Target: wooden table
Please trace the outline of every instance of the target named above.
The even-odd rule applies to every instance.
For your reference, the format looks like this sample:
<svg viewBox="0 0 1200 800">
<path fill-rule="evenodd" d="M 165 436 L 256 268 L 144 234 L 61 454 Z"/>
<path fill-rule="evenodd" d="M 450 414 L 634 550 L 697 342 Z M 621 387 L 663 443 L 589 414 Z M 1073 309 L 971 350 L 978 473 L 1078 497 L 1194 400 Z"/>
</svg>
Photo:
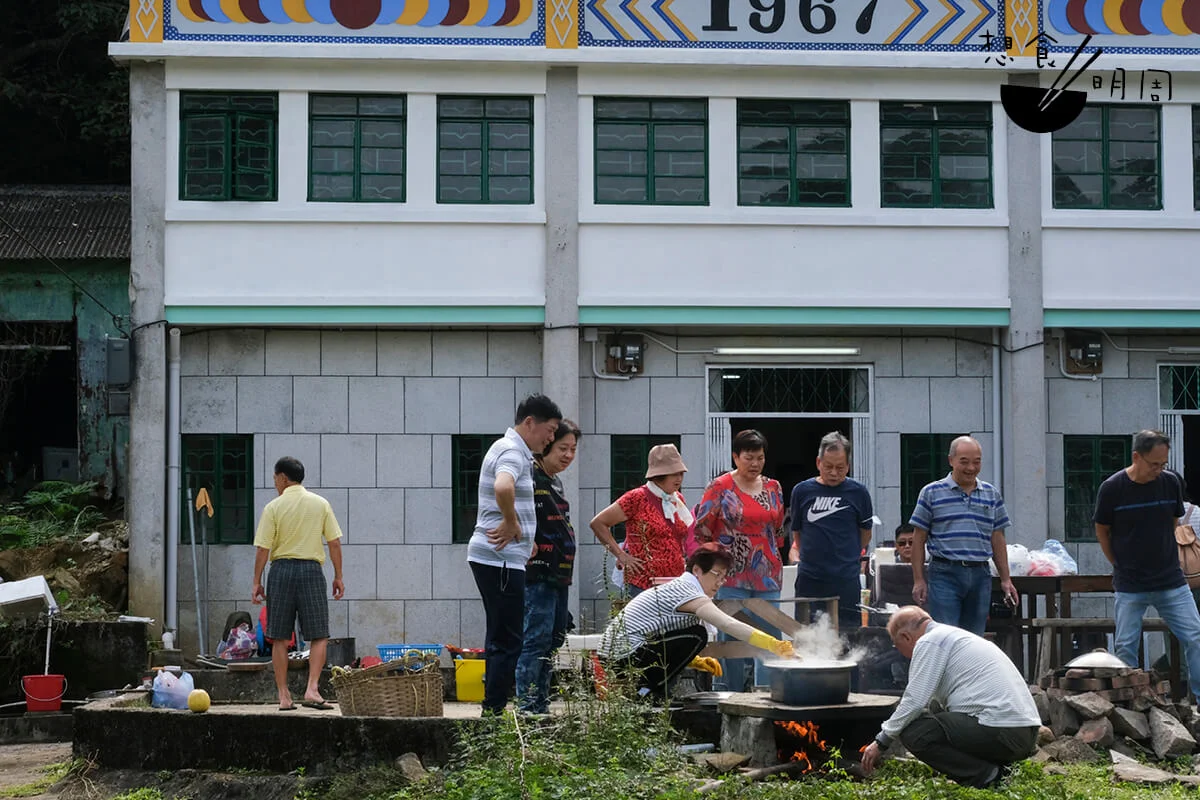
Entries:
<svg viewBox="0 0 1200 800">
<path fill-rule="evenodd" d="M 1112 575 L 1076 575 L 1072 576 L 1031 576 L 1013 577 L 1012 581 L 1019 595 L 1019 600 L 1011 618 L 989 619 L 988 630 L 997 634 L 998 642 L 1031 681 L 1037 681 L 1038 651 L 1042 631 L 1029 623 L 1036 618 L 1071 618 L 1072 597 L 1073 593 L 1112 592 Z M 1058 630 L 1057 653 L 1070 653 L 1072 630 L 1063 628 Z M 998 578 L 993 578 L 994 597 L 1000 597 L 1000 583 Z M 1038 604 L 1039 597 L 1045 609 L 1039 612 Z"/>
</svg>

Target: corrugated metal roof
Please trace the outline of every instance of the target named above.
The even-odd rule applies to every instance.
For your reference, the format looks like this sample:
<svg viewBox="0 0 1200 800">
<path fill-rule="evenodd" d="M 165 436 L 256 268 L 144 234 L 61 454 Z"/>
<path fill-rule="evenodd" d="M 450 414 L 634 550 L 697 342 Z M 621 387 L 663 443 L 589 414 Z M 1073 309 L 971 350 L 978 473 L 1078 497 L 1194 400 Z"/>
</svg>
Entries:
<svg viewBox="0 0 1200 800">
<path fill-rule="evenodd" d="M 130 255 L 131 219 L 130 188 L 117 186 L 11 186 L 0 186 L 0 216 L 50 257 L 56 259 L 112 258 L 127 259 Z M 0 221 L 0 260 L 32 260 L 43 257 L 7 225 Z"/>
</svg>

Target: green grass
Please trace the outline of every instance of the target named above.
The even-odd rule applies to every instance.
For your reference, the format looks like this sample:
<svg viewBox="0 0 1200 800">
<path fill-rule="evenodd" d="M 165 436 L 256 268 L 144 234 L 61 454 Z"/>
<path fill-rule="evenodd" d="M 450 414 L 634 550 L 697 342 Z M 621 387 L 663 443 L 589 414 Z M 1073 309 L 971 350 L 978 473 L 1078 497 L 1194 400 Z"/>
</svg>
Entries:
<svg viewBox="0 0 1200 800">
<path fill-rule="evenodd" d="M 33 797 L 44 793 L 48 788 L 67 775 L 75 768 L 75 762 L 67 761 L 48 765 L 40 768 L 43 776 L 29 783 L 0 790 L 0 798 L 18 798 Z"/>
</svg>

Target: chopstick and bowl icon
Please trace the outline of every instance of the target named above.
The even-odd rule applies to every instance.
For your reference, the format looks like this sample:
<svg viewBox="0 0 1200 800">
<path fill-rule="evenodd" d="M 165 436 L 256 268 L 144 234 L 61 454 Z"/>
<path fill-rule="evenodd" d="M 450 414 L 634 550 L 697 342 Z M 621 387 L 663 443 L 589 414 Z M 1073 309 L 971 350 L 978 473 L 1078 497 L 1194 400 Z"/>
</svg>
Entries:
<svg viewBox="0 0 1200 800">
<path fill-rule="evenodd" d="M 1009 118 L 1021 128 L 1034 133 L 1049 133 L 1065 128 L 1077 119 L 1086 105 L 1088 94 L 1082 91 L 1069 91 L 1069 87 L 1099 58 L 1103 50 L 1098 48 L 1079 69 L 1059 88 L 1059 84 L 1065 78 L 1078 57 L 1091 40 L 1090 34 L 1084 39 L 1049 89 L 1034 86 L 1002 85 L 1000 89 L 1001 102 Z"/>
</svg>

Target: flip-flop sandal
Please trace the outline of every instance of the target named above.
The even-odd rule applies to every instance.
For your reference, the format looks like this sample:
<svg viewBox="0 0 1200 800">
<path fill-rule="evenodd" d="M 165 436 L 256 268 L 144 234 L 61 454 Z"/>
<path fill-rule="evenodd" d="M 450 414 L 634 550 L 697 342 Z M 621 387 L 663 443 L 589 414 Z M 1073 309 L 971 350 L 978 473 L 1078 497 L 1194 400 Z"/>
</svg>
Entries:
<svg viewBox="0 0 1200 800">
<path fill-rule="evenodd" d="M 333 710 L 333 706 L 326 702 L 305 701 L 300 704 L 307 708 L 324 711 L 329 710 Z"/>
<path fill-rule="evenodd" d="M 278 710 L 284 712 L 296 710 L 297 706 L 295 705 L 285 707 L 281 705 Z"/>
</svg>

